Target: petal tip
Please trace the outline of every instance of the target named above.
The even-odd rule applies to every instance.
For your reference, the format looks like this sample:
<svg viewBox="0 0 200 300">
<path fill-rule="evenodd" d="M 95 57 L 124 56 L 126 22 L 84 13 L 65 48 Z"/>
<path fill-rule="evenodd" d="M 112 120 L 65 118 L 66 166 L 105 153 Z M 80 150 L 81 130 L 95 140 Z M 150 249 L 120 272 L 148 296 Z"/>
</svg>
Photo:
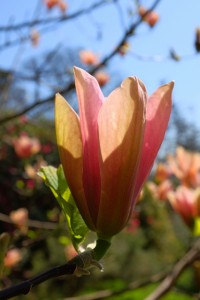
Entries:
<svg viewBox="0 0 200 300">
<path fill-rule="evenodd" d="M 174 88 L 175 82 L 174 80 L 168 83 L 168 84 L 171 88 L 172 90 Z"/>
<path fill-rule="evenodd" d="M 55 96 L 55 101 L 56 103 L 60 102 L 64 103 L 62 102 L 66 102 L 66 100 L 60 93 L 56 93 Z"/>
<path fill-rule="evenodd" d="M 61 94 L 57 92 L 55 95 L 55 99 L 56 99 L 60 98 Z"/>
<path fill-rule="evenodd" d="M 76 66 L 73 67 L 74 75 L 76 77 L 80 75 L 87 74 L 88 74 L 86 71 L 81 68 L 80 68 Z"/>
</svg>

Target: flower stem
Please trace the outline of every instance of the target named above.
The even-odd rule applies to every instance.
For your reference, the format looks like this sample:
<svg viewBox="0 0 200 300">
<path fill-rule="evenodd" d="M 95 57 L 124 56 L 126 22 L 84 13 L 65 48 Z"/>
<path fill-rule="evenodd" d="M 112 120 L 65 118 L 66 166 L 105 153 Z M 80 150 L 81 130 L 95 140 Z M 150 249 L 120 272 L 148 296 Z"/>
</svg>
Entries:
<svg viewBox="0 0 200 300">
<path fill-rule="evenodd" d="M 111 244 L 110 240 L 106 240 L 102 239 L 98 238 L 100 239 L 97 239 L 96 247 L 92 250 L 92 254 L 95 260 L 99 261 L 105 254 L 110 246 Z"/>
</svg>

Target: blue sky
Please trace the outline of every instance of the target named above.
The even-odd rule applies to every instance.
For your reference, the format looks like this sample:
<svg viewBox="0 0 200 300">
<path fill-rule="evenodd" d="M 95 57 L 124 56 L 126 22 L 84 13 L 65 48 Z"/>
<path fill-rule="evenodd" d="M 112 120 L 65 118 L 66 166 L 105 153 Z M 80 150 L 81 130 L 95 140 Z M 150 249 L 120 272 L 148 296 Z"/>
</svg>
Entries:
<svg viewBox="0 0 200 300">
<path fill-rule="evenodd" d="M 174 100 L 188 120 L 200 125 L 200 53 L 196 56 L 194 45 L 196 27 L 200 26 L 200 0 L 162 0 L 156 9 L 160 16 L 160 22 L 151 30 L 145 23 L 139 27 L 134 36 L 130 38 L 131 50 L 125 57 L 116 56 L 110 61 L 109 68 L 111 72 L 117 74 L 120 80 L 127 76 L 135 75 L 139 77 L 143 80 L 150 94 L 157 88 L 160 83 L 175 80 Z M 100 8 L 90 15 L 90 18 L 83 16 L 74 21 L 66 22 L 56 30 L 47 34 L 42 35 L 40 44 L 37 48 L 33 48 L 29 42 L 21 46 L 13 47 L 0 52 L 0 67 L 7 68 L 18 67 L 24 58 L 38 55 L 47 49 L 53 49 L 59 42 L 64 46 L 78 46 L 82 48 L 91 49 L 98 53 L 102 57 L 110 52 L 115 46 L 122 36 L 125 28 L 127 28 L 131 21 L 135 16 L 130 15 L 127 19 L 127 8 L 131 9 L 133 1 L 127 0 L 120 0 L 121 4 L 118 8 L 111 5 Z M 38 3 L 40 17 L 50 17 L 59 13 L 56 9 L 48 14 L 42 0 L 34 0 L 30 1 L 22 0 L 7 0 L 1 5 L 0 16 L 0 25 L 6 25 L 13 22 L 15 23 L 32 19 L 35 8 Z M 68 0 L 69 8 L 68 14 L 87 5 L 89 6 L 95 2 L 91 0 L 85 1 L 81 0 L 71 1 Z M 168 58 L 169 52 L 172 47 L 179 55 L 183 57 L 179 62 L 174 61 Z M 146 0 L 141 2 L 147 7 L 151 5 L 153 1 Z M 5 36 L 0 35 L 0 46 L 5 40 Z M 97 29 L 102 36 L 98 40 L 97 33 Z M 135 52 L 143 58 L 139 60 L 135 55 Z M 155 59 L 160 58 L 160 61 L 155 61 Z M 8 34 L 7 39 L 12 36 Z M 124 6 L 126 10 L 123 11 Z M 14 38 L 18 36 L 13 35 Z"/>
</svg>

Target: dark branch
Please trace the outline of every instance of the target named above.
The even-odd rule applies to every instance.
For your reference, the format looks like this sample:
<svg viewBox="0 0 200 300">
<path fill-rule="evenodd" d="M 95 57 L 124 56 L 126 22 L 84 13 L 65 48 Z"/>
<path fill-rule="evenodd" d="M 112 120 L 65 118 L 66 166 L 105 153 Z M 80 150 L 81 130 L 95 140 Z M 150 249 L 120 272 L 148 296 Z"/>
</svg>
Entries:
<svg viewBox="0 0 200 300">
<path fill-rule="evenodd" d="M 185 255 L 185 256 L 180 259 L 175 265 L 173 269 L 170 273 L 163 281 L 154 292 L 145 299 L 146 300 L 155 300 L 159 299 L 169 291 L 173 286 L 180 275 L 185 269 L 187 267 L 192 264 L 195 260 L 199 258 L 200 254 L 200 238 Z"/>
<path fill-rule="evenodd" d="M 73 19 L 82 15 L 90 12 L 93 10 L 98 8 L 103 5 L 108 4 L 108 1 L 106 0 L 102 0 L 104 1 L 100 1 L 92 5 L 88 8 L 84 9 L 82 9 L 72 14 L 68 15 L 63 15 L 58 17 L 54 17 L 46 19 L 34 20 L 21 23 L 13 25 L 5 26 L 0 26 L 0 31 L 14 31 L 22 29 L 28 27 L 34 27 L 32 26 L 54 23 L 59 23 Z M 110 0 L 114 2 L 119 1 L 117 0 Z"/>
<path fill-rule="evenodd" d="M 109 3 L 108 1 L 104 0 L 105 1 L 100 1 L 92 5 L 88 8 L 80 10 L 70 15 L 63 15 L 58 17 L 54 17 L 46 19 L 37 20 L 29 21 L 14 25 L 4 26 L 0 26 L 0 31 L 8 32 L 9 31 L 20 30 L 27 27 L 30 27 L 42 25 L 49 25 L 40 29 L 40 33 L 45 33 L 49 31 L 52 31 L 52 26 L 58 25 L 58 24 L 66 21 L 71 20 L 82 15 L 89 13 L 95 9 L 99 8 L 100 6 L 105 5 Z M 17 45 L 20 43 L 27 42 L 25 41 L 30 40 L 30 34 L 25 34 L 27 35 L 23 35 L 16 39 L 12 40 L 13 41 L 8 40 L 3 44 L 0 45 L 0 51 L 1 51 L 9 47 Z M 115 2 L 119 0 L 111 0 L 111 2 Z"/>
<path fill-rule="evenodd" d="M 43 229 L 51 230 L 55 230 L 58 226 L 56 222 L 48 222 L 44 221 L 32 220 L 28 219 L 26 225 L 29 227 Z M 0 221 L 2 221 L 11 224 L 17 225 L 9 216 L 2 213 L 0 213 Z"/>
<path fill-rule="evenodd" d="M 0 300 L 6 300 L 21 294 L 28 294 L 31 289 L 31 288 L 52 278 L 58 277 L 64 275 L 72 275 L 74 272 L 76 268 L 76 264 L 74 263 L 69 262 L 65 264 L 54 268 L 53 268 L 48 271 L 41 274 L 40 275 L 16 285 L 5 289 L 1 291 L 0 292 Z"/>
<path fill-rule="evenodd" d="M 101 67 L 106 65 L 110 59 L 116 55 L 129 37 L 133 34 L 136 28 L 143 22 L 143 18 L 138 18 L 138 20 L 130 26 L 128 30 L 125 33 L 123 37 L 114 50 L 107 56 L 102 60 L 100 64 L 99 64 L 90 71 L 91 74 L 93 74 Z M 19 112 L 6 117 L 0 119 L 0 125 L 4 123 L 12 120 L 32 110 L 36 107 L 53 101 L 54 99 L 54 95 L 51 95 L 45 99 L 41 99 L 29 105 Z M 75 85 L 72 81 L 66 88 L 60 91 L 58 91 L 62 94 L 63 94 L 70 91 L 70 90 L 74 89 Z M 151 7 L 146 13 L 145 15 L 147 14 L 151 11 L 158 5 L 161 0 L 156 0 Z"/>
<path fill-rule="evenodd" d="M 106 299 L 112 297 L 121 295 L 128 291 L 131 291 L 135 289 L 141 288 L 148 285 L 152 283 L 155 283 L 161 281 L 166 276 L 166 272 L 162 273 L 161 273 L 153 275 L 146 280 L 141 280 L 135 281 L 129 284 L 128 286 L 118 290 L 106 289 L 108 290 L 103 290 L 88 294 L 79 296 L 69 297 L 65 300 L 101 300 Z"/>
</svg>

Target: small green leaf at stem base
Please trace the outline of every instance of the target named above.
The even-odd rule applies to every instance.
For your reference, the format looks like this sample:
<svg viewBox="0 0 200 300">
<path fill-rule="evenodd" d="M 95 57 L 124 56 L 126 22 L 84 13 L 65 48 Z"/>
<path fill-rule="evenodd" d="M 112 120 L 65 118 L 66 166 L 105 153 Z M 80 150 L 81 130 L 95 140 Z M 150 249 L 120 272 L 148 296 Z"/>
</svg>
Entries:
<svg viewBox="0 0 200 300">
<path fill-rule="evenodd" d="M 195 236 L 200 236 L 200 217 L 196 217 L 194 221 L 193 234 Z"/>
<path fill-rule="evenodd" d="M 59 204 L 66 218 L 67 223 L 72 242 L 76 250 L 79 251 L 79 246 L 83 241 L 88 231 L 88 227 L 83 220 L 75 203 L 72 196 L 69 188 L 66 181 L 63 170 L 62 165 L 60 165 L 57 170 L 55 167 L 51 166 L 42 167 L 38 174 L 44 181 L 46 185 L 50 188 L 52 192 Z"/>
<path fill-rule="evenodd" d="M 94 249 L 92 250 L 94 259 L 98 261 L 104 256 L 111 244 L 111 241 L 110 240 L 106 240 L 102 239 L 98 238 L 100 239 L 97 239 L 96 245 Z"/>
</svg>

